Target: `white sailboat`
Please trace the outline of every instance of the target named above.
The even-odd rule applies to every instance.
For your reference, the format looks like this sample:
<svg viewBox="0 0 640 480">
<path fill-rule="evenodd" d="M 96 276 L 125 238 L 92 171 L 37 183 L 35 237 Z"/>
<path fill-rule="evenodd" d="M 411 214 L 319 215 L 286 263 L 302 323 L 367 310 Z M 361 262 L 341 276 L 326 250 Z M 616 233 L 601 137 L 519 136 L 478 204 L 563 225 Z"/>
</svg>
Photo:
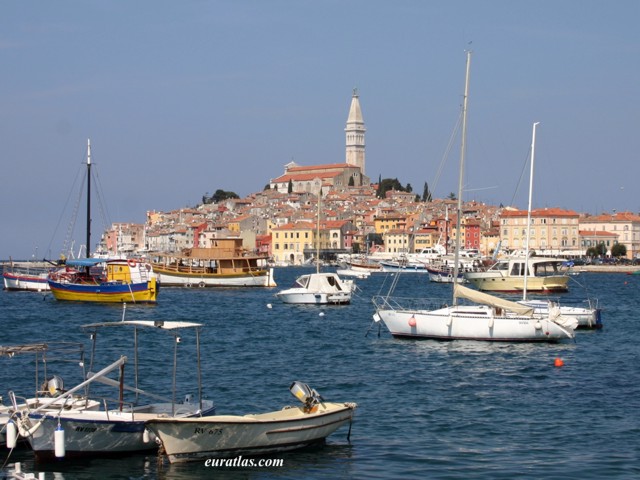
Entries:
<svg viewBox="0 0 640 480">
<path fill-rule="evenodd" d="M 337 304 L 346 304 L 350 303 L 354 285 L 353 280 L 343 280 L 337 273 L 329 272 L 326 273 L 320 272 L 320 219 L 321 189 L 318 195 L 317 227 L 316 238 L 316 273 L 302 275 L 297 278 L 293 287 L 276 293 L 276 297 L 280 299 L 283 303 L 292 304 L 314 304 L 318 305 Z"/>
<path fill-rule="evenodd" d="M 390 295 L 374 297 L 373 302 L 376 307 L 374 320 L 383 322 L 394 337 L 453 340 L 459 339 L 491 341 L 528 342 L 552 342 L 574 338 L 575 319 L 565 319 L 560 315 L 535 316 L 532 308 L 476 291 L 453 282 L 453 305 L 433 308 L 416 309 L 414 301 L 410 307 L 405 307 L 399 299 L 393 299 Z M 458 191 L 457 232 L 460 232 L 462 206 L 463 180 L 466 145 L 466 130 L 471 52 L 467 51 L 464 100 L 462 115 L 462 134 Z M 457 235 L 455 245 L 454 278 L 457 277 L 459 265 L 460 235 Z M 472 301 L 470 305 L 457 304 L 459 299 L 466 299 Z"/>
<path fill-rule="evenodd" d="M 523 297 L 518 303 L 534 309 L 534 313 L 538 315 L 548 315 L 550 310 L 565 317 L 573 317 L 577 322 L 577 328 L 598 328 L 602 326 L 601 317 L 601 310 L 589 302 L 589 307 L 581 307 L 562 305 L 558 305 L 547 300 L 534 299 L 528 298 L 528 289 L 530 268 L 524 269 L 523 288 Z M 532 132 L 530 174 L 528 206 L 527 225 L 525 253 L 525 257 L 529 258 L 530 251 L 532 199 L 535 157 L 536 131 L 539 122 L 534 122 Z"/>
</svg>

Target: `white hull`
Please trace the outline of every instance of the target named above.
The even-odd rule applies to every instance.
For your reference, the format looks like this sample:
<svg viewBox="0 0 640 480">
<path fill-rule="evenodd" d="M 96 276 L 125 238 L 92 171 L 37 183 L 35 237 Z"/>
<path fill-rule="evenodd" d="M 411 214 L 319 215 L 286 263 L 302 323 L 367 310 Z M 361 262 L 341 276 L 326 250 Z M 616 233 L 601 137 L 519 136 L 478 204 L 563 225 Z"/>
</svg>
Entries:
<svg viewBox="0 0 640 480">
<path fill-rule="evenodd" d="M 276 286 L 273 275 L 273 269 L 270 268 L 267 275 L 258 276 L 249 274 L 232 276 L 226 275 L 215 276 L 199 275 L 194 275 L 190 276 L 184 275 L 174 275 L 167 273 L 160 273 L 156 272 L 155 276 L 161 286 L 180 287 L 197 287 L 201 288 L 212 287 L 272 287 Z"/>
<path fill-rule="evenodd" d="M 315 304 L 319 305 L 334 304 L 346 304 L 350 302 L 351 298 L 351 292 L 339 292 L 333 293 L 315 292 L 300 288 L 291 288 L 293 289 L 283 290 L 275 295 L 284 303 L 291 304 Z"/>
<path fill-rule="evenodd" d="M 596 308 L 577 307 L 567 306 L 559 306 L 560 312 L 561 315 L 575 318 L 578 323 L 578 328 L 599 328 L 602 326 L 600 309 Z M 537 300 L 532 300 L 524 301 L 525 300 L 517 302 L 534 308 L 534 313 L 538 315 L 547 315 L 549 310 L 548 307 L 548 302 Z"/>
<path fill-rule="evenodd" d="M 145 422 L 160 417 L 165 418 L 172 413 L 171 404 L 156 404 L 134 412 L 117 410 L 103 411 L 84 411 L 69 413 L 63 412 L 60 416 L 54 415 L 31 414 L 29 419 L 32 425 L 42 422 L 33 435 L 27 438 L 37 457 L 53 457 L 55 450 L 55 432 L 59 423 L 65 433 L 65 444 L 66 456 L 87 456 L 102 455 L 123 452 L 134 452 L 154 449 L 158 446 L 153 435 L 149 432 L 145 435 Z M 182 415 L 195 413 L 197 406 L 191 405 L 177 404 L 175 412 Z M 213 409 L 213 404 L 209 401 L 207 407 Z"/>
<path fill-rule="evenodd" d="M 325 402 L 317 405 L 311 413 L 306 413 L 303 407 L 292 407 L 273 412 L 255 415 L 235 416 L 225 415 L 185 419 L 159 419 L 151 421 L 147 425 L 160 440 L 171 463 L 183 462 L 215 457 L 231 457 L 239 455 L 261 455 L 292 450 L 306 446 L 322 440 L 352 420 L 355 404 L 346 404 Z"/>
<path fill-rule="evenodd" d="M 4 289 L 9 290 L 18 290 L 42 292 L 50 290 L 47 280 L 47 274 L 37 275 L 24 275 L 18 274 L 6 273 L 3 275 L 4 285 Z"/>
<path fill-rule="evenodd" d="M 494 308 L 484 305 L 468 306 L 447 307 L 434 311 L 378 309 L 377 314 L 387 327 L 394 337 L 404 337 L 449 340 L 460 339 L 471 340 L 521 342 L 553 342 L 574 337 L 572 329 L 565 328 L 549 320 L 533 317 L 510 315 L 496 315 Z"/>
</svg>

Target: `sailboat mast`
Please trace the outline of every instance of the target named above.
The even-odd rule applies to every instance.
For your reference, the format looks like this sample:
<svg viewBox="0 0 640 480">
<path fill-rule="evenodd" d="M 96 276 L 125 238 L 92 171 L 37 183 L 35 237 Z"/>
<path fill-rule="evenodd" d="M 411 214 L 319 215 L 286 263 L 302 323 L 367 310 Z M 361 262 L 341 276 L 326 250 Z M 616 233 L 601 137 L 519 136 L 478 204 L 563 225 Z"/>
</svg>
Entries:
<svg viewBox="0 0 640 480">
<path fill-rule="evenodd" d="M 87 200 L 86 223 L 86 257 L 89 258 L 90 256 L 90 252 L 91 222 L 91 152 L 90 139 L 88 139 L 87 144 Z"/>
<path fill-rule="evenodd" d="M 455 287 L 458 281 L 459 269 L 459 257 L 461 230 L 462 203 L 464 168 L 466 149 L 467 112 L 468 108 L 469 84 L 471 56 L 471 51 L 466 51 L 467 55 L 465 81 L 465 88 L 463 101 L 461 146 L 459 180 L 458 189 L 456 229 L 456 240 L 454 260 L 453 285 L 453 289 L 455 294 Z M 453 299 L 453 305 L 457 304 L 456 298 L 454 293 Z"/>
<path fill-rule="evenodd" d="M 320 273 L 320 217 L 321 207 L 320 209 L 322 191 L 322 187 L 320 185 L 320 189 L 318 195 L 318 203 L 317 207 L 318 207 L 317 216 L 316 239 L 316 273 Z"/>
<path fill-rule="evenodd" d="M 523 289 L 523 300 L 527 300 L 527 284 L 529 265 L 529 253 L 531 222 L 532 199 L 534 167 L 535 151 L 536 128 L 539 122 L 534 122 L 532 132 L 531 155 L 530 175 L 528 204 L 527 225 L 526 238 L 525 255 L 526 259 L 525 260 L 524 282 Z"/>
</svg>

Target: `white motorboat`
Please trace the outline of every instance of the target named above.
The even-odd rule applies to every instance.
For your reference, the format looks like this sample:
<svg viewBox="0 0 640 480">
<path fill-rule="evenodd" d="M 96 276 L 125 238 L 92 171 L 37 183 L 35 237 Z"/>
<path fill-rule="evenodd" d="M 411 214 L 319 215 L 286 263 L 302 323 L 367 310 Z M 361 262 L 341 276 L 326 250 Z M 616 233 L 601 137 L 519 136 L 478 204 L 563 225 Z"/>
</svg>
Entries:
<svg viewBox="0 0 640 480">
<path fill-rule="evenodd" d="M 350 303 L 353 291 L 355 287 L 353 280 L 344 280 L 336 273 L 320 273 L 320 218 L 321 190 L 318 196 L 318 203 L 316 240 L 316 272 L 302 275 L 297 278 L 293 287 L 276 293 L 276 297 L 286 304 L 310 304 L 323 305 L 334 304 L 334 305 Z"/>
<path fill-rule="evenodd" d="M 296 279 L 295 285 L 291 288 L 280 291 L 276 295 L 282 302 L 290 304 L 317 304 L 321 305 L 332 304 L 346 304 L 350 303 L 354 286 L 352 281 L 344 280 L 340 278 L 337 274 L 328 272 L 329 273 L 314 273 L 302 275 Z"/>
<path fill-rule="evenodd" d="M 104 408 L 99 410 L 61 411 L 53 413 L 38 407 L 19 417 L 20 433 L 27 432 L 26 436 L 37 457 L 42 458 L 52 457 L 109 455 L 156 449 L 158 445 L 145 426 L 146 421 L 160 417 L 187 417 L 213 414 L 214 410 L 213 402 L 202 399 L 200 381 L 199 329 L 202 325 L 197 323 L 173 321 L 122 321 L 85 325 L 95 342 L 98 336 L 98 331 L 103 328 L 129 326 L 134 328 L 135 356 L 134 366 L 138 365 L 138 350 L 137 341 L 139 328 L 166 331 L 173 337 L 174 344 L 173 393 L 171 399 L 150 393 L 135 386 L 131 387 L 124 384 L 123 374 L 125 357 L 95 375 L 90 372 L 81 387 L 96 381 L 119 388 L 118 399 L 100 398 L 99 404 Z M 192 401 L 189 394 L 183 402 L 176 401 L 177 348 L 181 341 L 180 335 L 187 329 L 195 329 L 198 366 L 198 401 Z M 120 379 L 116 380 L 106 377 L 106 373 L 120 366 Z M 150 404 L 139 404 L 138 395 L 143 395 L 160 401 Z M 125 390 L 137 395 L 133 401 L 124 398 Z M 136 369 L 134 378 L 137 383 L 138 374 Z"/>
<path fill-rule="evenodd" d="M 250 456 L 263 455 L 293 450 L 321 442 L 343 425 L 351 424 L 356 407 L 356 403 L 336 403 L 323 401 L 318 394 L 304 383 L 295 382 L 290 386 L 291 393 L 303 402 L 303 406 L 287 407 L 273 412 L 245 415 L 219 415 L 194 418 L 157 418 L 147 422 L 147 426 L 161 442 L 163 451 L 171 463 L 175 463 L 199 460 L 206 458 L 226 458 L 241 455 Z"/>
</svg>

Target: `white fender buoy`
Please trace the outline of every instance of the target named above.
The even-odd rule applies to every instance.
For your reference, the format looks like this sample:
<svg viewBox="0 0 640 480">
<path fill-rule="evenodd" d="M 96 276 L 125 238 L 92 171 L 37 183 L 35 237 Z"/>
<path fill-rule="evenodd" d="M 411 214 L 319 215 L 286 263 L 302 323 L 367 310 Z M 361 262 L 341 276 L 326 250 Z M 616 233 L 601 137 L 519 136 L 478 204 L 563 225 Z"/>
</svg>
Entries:
<svg viewBox="0 0 640 480">
<path fill-rule="evenodd" d="M 17 428 L 14 422 L 11 419 L 6 426 L 6 444 L 7 448 L 12 449 L 16 446 L 17 440 Z"/>
<path fill-rule="evenodd" d="M 324 312 L 320 312 L 319 315 L 319 316 L 323 316 L 326 314 Z"/>
<path fill-rule="evenodd" d="M 59 423 L 54 433 L 54 450 L 56 458 L 63 458 L 66 452 L 65 449 L 65 435 L 64 430 Z"/>
<path fill-rule="evenodd" d="M 535 325 L 534 325 L 536 330 L 541 330 L 542 326 L 540 321 L 538 321 L 540 320 L 536 321 Z"/>
<path fill-rule="evenodd" d="M 451 326 L 452 321 L 452 317 L 453 316 L 449 315 L 446 321 L 446 325 L 447 327 Z"/>
<path fill-rule="evenodd" d="M 489 327 L 490 329 L 494 327 L 494 319 L 492 316 L 489 320 Z"/>
<path fill-rule="evenodd" d="M 143 434 L 143 442 L 145 443 L 149 443 L 150 441 L 150 435 L 148 429 L 145 428 Z"/>
<path fill-rule="evenodd" d="M 272 304 L 270 303 L 266 305 L 268 309 L 271 309 L 272 308 Z"/>
</svg>

